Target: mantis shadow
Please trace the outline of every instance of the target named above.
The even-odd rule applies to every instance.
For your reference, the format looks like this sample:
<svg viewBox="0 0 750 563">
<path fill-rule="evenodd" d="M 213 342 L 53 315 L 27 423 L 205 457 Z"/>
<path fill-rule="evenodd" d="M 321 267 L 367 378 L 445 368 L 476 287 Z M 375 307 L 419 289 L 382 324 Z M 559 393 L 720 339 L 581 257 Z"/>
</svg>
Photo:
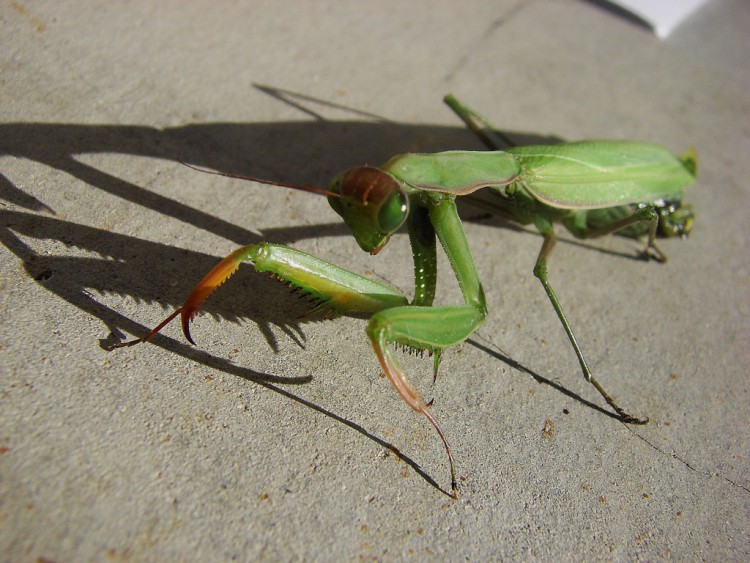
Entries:
<svg viewBox="0 0 750 563">
<path fill-rule="evenodd" d="M 547 385 L 585 406 L 618 421 L 621 421 L 621 417 L 597 404 L 586 399 L 552 380 L 541 375 L 517 361 L 504 354 L 498 349 L 494 349 L 479 342 L 473 338 L 469 338 L 466 342 L 485 353 L 503 362 L 515 370 L 526 373 L 532 377 L 537 383 Z"/>
</svg>

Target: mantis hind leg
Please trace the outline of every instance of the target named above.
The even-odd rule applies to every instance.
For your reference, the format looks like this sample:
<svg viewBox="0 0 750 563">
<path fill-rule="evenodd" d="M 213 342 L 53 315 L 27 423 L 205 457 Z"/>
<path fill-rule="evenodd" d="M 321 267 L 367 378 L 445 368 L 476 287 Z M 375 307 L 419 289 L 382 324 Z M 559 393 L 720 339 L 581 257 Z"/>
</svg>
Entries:
<svg viewBox="0 0 750 563">
<path fill-rule="evenodd" d="M 488 120 L 450 94 L 444 96 L 444 101 L 464 122 L 471 131 L 475 133 L 484 144 L 491 150 L 500 150 L 504 147 L 515 146 L 516 144 L 505 135 L 494 127 Z"/>
<path fill-rule="evenodd" d="M 588 366 L 584 356 L 570 325 L 557 297 L 548 280 L 547 259 L 557 240 L 554 231 L 550 230 L 543 233 L 544 241 L 534 268 L 534 274 L 541 282 L 553 307 L 565 330 L 577 356 L 584 376 L 598 391 L 604 399 L 616 412 L 624 423 L 639 424 L 644 424 L 648 423 L 648 418 L 638 418 L 628 413 L 619 406 L 596 379 Z"/>
<path fill-rule="evenodd" d="M 656 233 L 659 222 L 659 215 L 654 205 L 648 204 L 635 210 L 632 214 L 612 222 L 611 224 L 595 228 L 577 227 L 573 224 L 566 224 L 566 227 L 577 237 L 583 239 L 601 237 L 618 232 L 632 225 L 643 222 L 648 223 L 648 235 L 646 246 L 641 253 L 647 258 L 653 258 L 661 263 L 667 263 L 667 257 L 655 243 L 656 237 Z"/>
</svg>

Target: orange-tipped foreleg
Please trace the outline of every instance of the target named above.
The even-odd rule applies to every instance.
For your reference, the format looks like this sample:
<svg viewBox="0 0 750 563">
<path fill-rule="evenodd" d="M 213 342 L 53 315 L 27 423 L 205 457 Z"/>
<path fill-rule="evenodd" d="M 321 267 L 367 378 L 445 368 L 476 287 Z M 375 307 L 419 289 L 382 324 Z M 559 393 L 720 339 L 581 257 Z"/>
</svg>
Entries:
<svg viewBox="0 0 750 563">
<path fill-rule="evenodd" d="M 179 310 L 182 330 L 186 338 L 191 344 L 196 345 L 190 334 L 189 325 L 198 310 L 213 292 L 238 270 L 240 263 L 245 259 L 249 249 L 258 245 L 250 245 L 235 251 L 221 261 L 196 285 Z"/>
<path fill-rule="evenodd" d="M 131 346 L 148 341 L 159 332 L 175 318 L 180 315 L 183 332 L 186 338 L 191 344 L 195 344 L 189 332 L 189 323 L 205 300 L 237 270 L 244 257 L 244 255 L 249 247 L 244 247 L 237 250 L 225 258 L 210 271 L 196 286 L 180 308 L 173 312 L 147 334 L 140 338 L 110 345 L 108 350 Z"/>
<path fill-rule="evenodd" d="M 268 272 L 298 289 L 334 313 L 358 312 L 371 313 L 391 307 L 405 305 L 408 301 L 399 291 L 391 287 L 356 274 L 310 255 L 284 246 L 267 243 L 257 243 L 240 248 L 219 262 L 195 287 L 180 308 L 170 315 L 144 337 L 110 346 L 110 349 L 130 346 L 150 340 L 179 314 L 184 335 L 190 343 L 195 344 L 190 334 L 189 325 L 197 311 L 213 292 L 237 270 L 241 262 L 250 262 L 258 272 Z"/>
</svg>

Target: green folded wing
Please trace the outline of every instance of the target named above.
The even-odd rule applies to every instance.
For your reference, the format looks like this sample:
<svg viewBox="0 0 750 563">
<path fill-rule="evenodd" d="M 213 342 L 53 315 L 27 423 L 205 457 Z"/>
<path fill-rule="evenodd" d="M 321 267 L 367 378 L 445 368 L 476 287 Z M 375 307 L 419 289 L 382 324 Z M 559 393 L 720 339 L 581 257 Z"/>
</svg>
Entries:
<svg viewBox="0 0 750 563">
<path fill-rule="evenodd" d="M 505 151 L 519 158 L 522 170 L 519 181 L 536 199 L 552 207 L 576 209 L 598 208 L 664 199 L 680 198 L 684 187 L 694 182 L 694 176 L 678 158 L 663 147 L 651 144 L 623 141 L 583 141 L 558 145 L 513 147 Z"/>
</svg>

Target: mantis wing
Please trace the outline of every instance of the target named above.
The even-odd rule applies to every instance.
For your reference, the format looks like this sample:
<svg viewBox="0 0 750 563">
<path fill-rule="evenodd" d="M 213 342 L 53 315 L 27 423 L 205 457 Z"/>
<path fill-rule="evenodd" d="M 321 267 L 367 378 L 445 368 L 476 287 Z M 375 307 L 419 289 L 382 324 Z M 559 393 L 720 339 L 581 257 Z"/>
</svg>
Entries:
<svg viewBox="0 0 750 563">
<path fill-rule="evenodd" d="M 522 170 L 519 181 L 534 198 L 552 207 L 566 209 L 589 209 L 677 198 L 681 198 L 683 188 L 695 180 L 694 174 L 687 164 L 662 147 L 650 144 L 624 141 L 583 141 L 558 145 L 513 147 L 505 151 L 519 158 Z"/>
</svg>

